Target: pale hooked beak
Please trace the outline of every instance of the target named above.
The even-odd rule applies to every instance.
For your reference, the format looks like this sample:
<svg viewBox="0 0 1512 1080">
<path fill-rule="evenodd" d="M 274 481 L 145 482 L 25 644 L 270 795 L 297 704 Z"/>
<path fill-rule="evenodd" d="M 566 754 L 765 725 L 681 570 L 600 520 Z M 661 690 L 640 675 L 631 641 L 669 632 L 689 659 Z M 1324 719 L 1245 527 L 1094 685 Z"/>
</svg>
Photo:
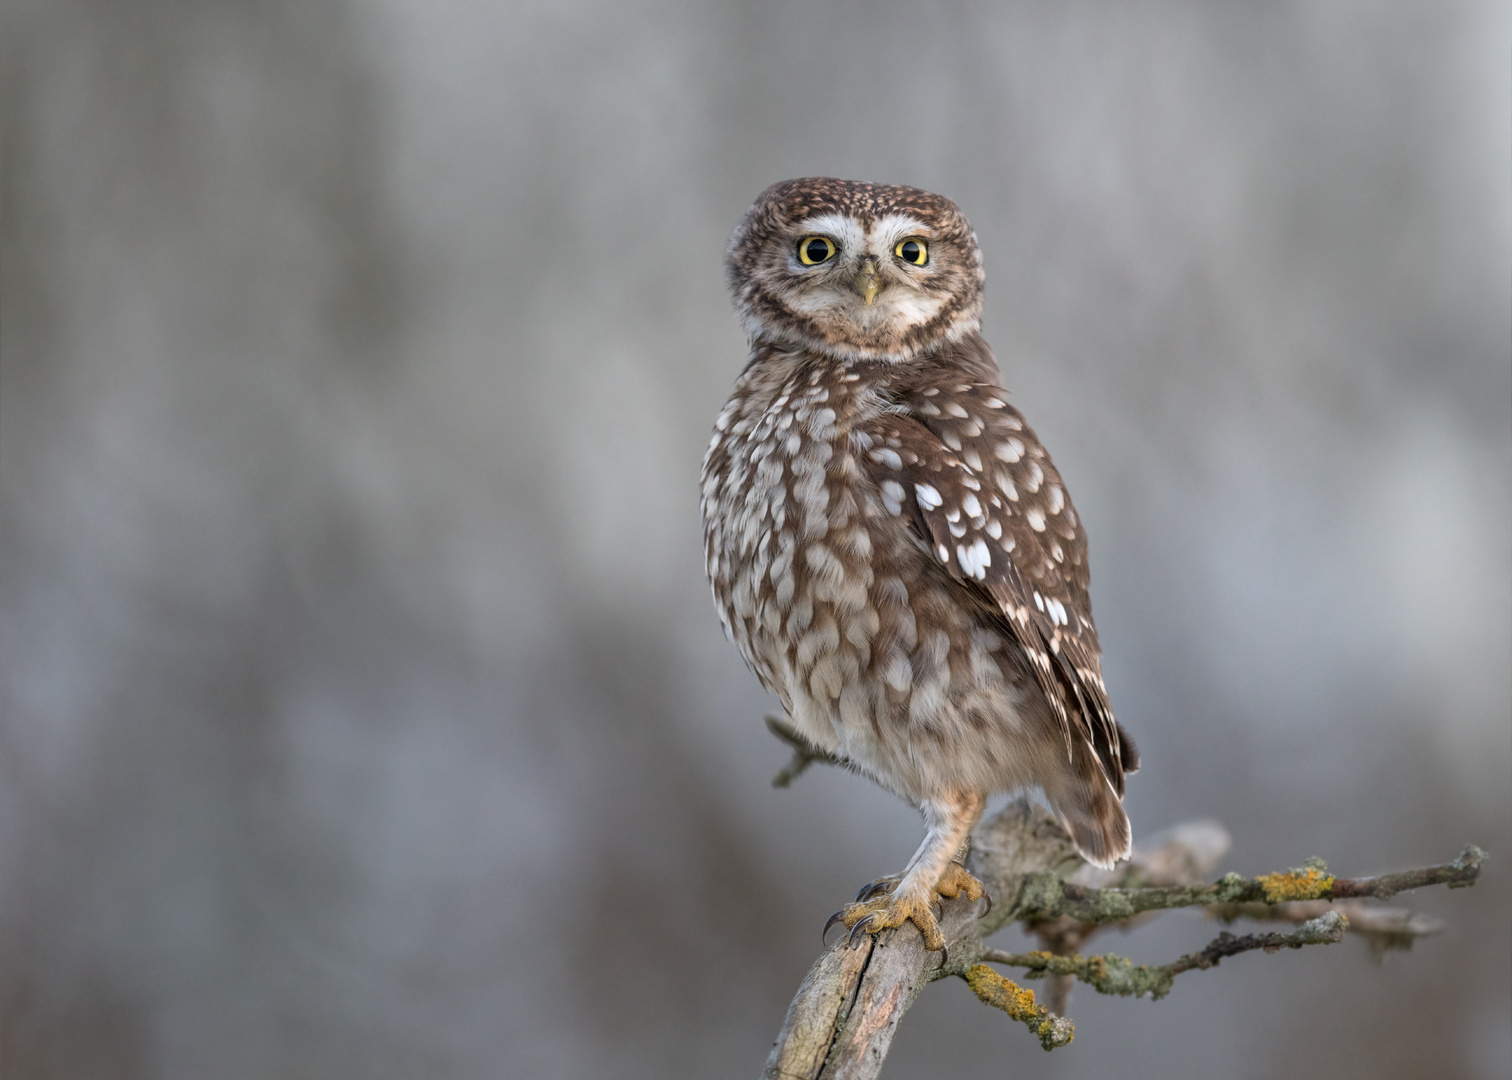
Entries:
<svg viewBox="0 0 1512 1080">
<path fill-rule="evenodd" d="M 880 288 L 877 258 L 873 257 L 868 257 L 863 261 L 861 269 L 854 283 L 854 288 L 864 299 L 867 306 L 871 306 Z"/>
</svg>

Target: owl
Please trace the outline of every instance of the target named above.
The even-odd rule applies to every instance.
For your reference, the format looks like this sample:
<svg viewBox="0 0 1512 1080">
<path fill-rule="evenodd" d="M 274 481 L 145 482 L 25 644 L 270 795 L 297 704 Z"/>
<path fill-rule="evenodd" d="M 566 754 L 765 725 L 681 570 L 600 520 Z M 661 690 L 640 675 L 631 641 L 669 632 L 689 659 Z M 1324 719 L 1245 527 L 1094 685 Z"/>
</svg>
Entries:
<svg viewBox="0 0 1512 1080">
<path fill-rule="evenodd" d="M 749 361 L 719 416 L 703 463 L 701 504 L 708 578 L 727 635 L 803 737 L 922 810 L 926 836 L 904 871 L 875 880 L 836 916 L 854 936 L 914 922 L 931 951 L 945 947 L 932 907 L 936 896 L 983 895 L 963 864 L 969 835 L 993 793 L 1039 788 L 1089 862 L 1105 867 L 1128 855 L 1131 831 L 1122 803 L 1125 776 L 1138 768 L 1137 751 L 1111 712 L 1090 605 L 1086 534 L 1046 449 L 1008 400 L 993 354 L 979 332 L 984 276 L 975 234 L 953 201 L 920 189 L 808 177 L 775 184 L 761 194 L 736 227 L 727 250 L 728 281 L 750 345 Z"/>
</svg>

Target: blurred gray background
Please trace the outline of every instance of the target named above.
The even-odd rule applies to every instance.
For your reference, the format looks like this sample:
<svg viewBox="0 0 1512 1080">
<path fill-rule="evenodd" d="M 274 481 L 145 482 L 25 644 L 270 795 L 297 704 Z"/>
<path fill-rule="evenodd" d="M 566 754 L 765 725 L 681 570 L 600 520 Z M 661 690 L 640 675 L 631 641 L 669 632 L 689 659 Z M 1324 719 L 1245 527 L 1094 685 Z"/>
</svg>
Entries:
<svg viewBox="0 0 1512 1080">
<path fill-rule="evenodd" d="M 1509 363 L 1511 8 L 1498 2 L 702 3 L 680 0 L 6 0 L 0 99 L 4 255 L 1 394 L 0 1063 L 7 1078 L 753 1077 L 832 912 L 864 881 L 901 865 L 921 836 L 915 813 L 852 775 L 816 769 L 784 793 L 768 786 L 786 755 L 760 724 L 768 701 L 719 631 L 702 574 L 696 479 L 708 429 L 745 356 L 721 276 L 726 234 L 768 182 L 813 173 L 914 184 L 954 196 L 977 226 L 989 272 L 986 329 L 1011 388 L 1066 475 L 1092 538 L 1095 600 L 1115 707 L 1145 753 L 1128 800 L 1137 834 L 1209 814 L 1233 831 L 1232 868 L 1258 873 L 1320 854 L 1345 875 L 1444 861 L 1473 839 L 1495 856 L 1477 889 L 1410 897 L 1449 930 L 1377 968 L 1361 944 L 1231 960 L 1156 1003 L 1076 995 L 1077 1043 L 1053 1056 L 954 982 L 931 987 L 900 1029 L 889 1075 L 1505 1077 L 1512 1073 L 1512 367 Z M 1190 912 L 1104 945 L 1149 963 L 1201 946 L 1215 930 Z"/>
</svg>

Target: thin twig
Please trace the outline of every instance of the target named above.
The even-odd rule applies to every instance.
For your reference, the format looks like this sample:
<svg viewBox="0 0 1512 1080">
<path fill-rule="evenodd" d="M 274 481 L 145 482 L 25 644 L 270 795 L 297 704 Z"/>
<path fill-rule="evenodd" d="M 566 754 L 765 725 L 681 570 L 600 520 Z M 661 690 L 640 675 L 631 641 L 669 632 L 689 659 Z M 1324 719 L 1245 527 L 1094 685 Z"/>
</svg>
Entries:
<svg viewBox="0 0 1512 1080">
<path fill-rule="evenodd" d="M 1217 965 L 1222 958 L 1258 949 L 1271 953 L 1281 948 L 1299 949 L 1307 945 L 1320 944 L 1334 944 L 1343 940 L 1349 920 L 1340 912 L 1333 910 L 1302 924 L 1295 932 L 1288 934 L 1270 933 L 1239 936 L 1223 933 L 1200 952 L 1182 956 L 1167 967 L 1173 976 L 1188 970 L 1206 970 Z"/>
<path fill-rule="evenodd" d="M 1316 900 L 1269 905 L 1262 903 L 1212 905 L 1206 909 L 1207 916 L 1229 924 L 1241 918 L 1259 921 L 1279 921 L 1301 924 L 1320 916 L 1329 910 L 1337 910 L 1347 917 L 1351 936 L 1362 936 L 1369 944 L 1372 956 L 1379 960 L 1390 950 L 1409 950 L 1417 939 L 1442 932 L 1445 924 L 1439 919 L 1404 908 L 1380 906 L 1361 900 Z"/>
<path fill-rule="evenodd" d="M 793 755 L 788 764 L 778 771 L 771 781 L 773 787 L 786 788 L 813 763 L 840 765 L 844 763 L 838 757 L 813 745 L 781 717 L 769 714 L 765 718 L 766 725 L 773 735 L 793 749 Z"/>
<path fill-rule="evenodd" d="M 1039 1039 L 1043 1048 L 1048 1051 L 1071 1043 L 1074 1038 L 1074 1024 L 1068 1019 L 1055 1015 L 1037 1003 L 1033 991 L 1021 987 L 980 963 L 966 970 L 962 977 L 982 1002 L 1003 1011 L 1011 1018 L 1025 1024 Z"/>
<path fill-rule="evenodd" d="M 1339 911 L 1328 911 L 1288 934 L 1270 933 L 1237 936 L 1224 932 L 1200 952 L 1187 954 L 1166 965 L 1136 965 L 1126 958 L 1110 954 L 1061 956 L 1039 951 L 1019 955 L 995 949 L 984 949 L 979 957 L 984 961 L 1024 968 L 1029 978 L 1051 975 L 1075 978 L 1104 994 L 1160 999 L 1170 992 L 1175 976 L 1189 970 L 1206 970 L 1217 965 L 1222 958 L 1253 950 L 1275 951 L 1281 948 L 1300 948 L 1305 945 L 1336 943 L 1344 939 L 1347 920 Z"/>
<path fill-rule="evenodd" d="M 1182 824 L 1158 834 L 1135 846 L 1129 859 L 1108 870 L 1083 865 L 1068 879 L 1077 884 L 1102 888 L 1198 886 L 1210 879 L 1231 847 L 1231 836 L 1221 824 L 1210 819 Z M 1086 942 L 1111 924 L 1084 923 L 1070 918 L 1031 921 L 1030 927 L 1040 942 L 1042 950 L 1058 956 L 1070 956 L 1083 951 Z M 1041 997 L 1051 1014 L 1067 1015 L 1075 982 L 1072 975 L 1048 974 Z M 1151 911 L 1119 924 L 1125 931 L 1145 920 L 1157 918 L 1164 912 Z"/>
<path fill-rule="evenodd" d="M 1481 864 L 1487 857 L 1486 852 L 1474 845 L 1467 845 L 1456 860 L 1448 864 L 1366 878 L 1336 880 L 1327 898 L 1336 899 L 1363 897 L 1386 900 L 1404 891 L 1434 885 L 1442 884 L 1451 889 L 1471 886 L 1478 876 Z"/>
<path fill-rule="evenodd" d="M 1182 886 L 1132 889 L 1094 889 L 1064 881 L 1052 874 L 1038 874 L 1025 881 L 1020 908 L 1022 916 L 1038 919 L 1066 917 L 1087 923 L 1120 922 L 1146 911 L 1218 904 L 1263 903 L 1370 896 L 1385 899 L 1404 890 L 1439 884 L 1453 888 L 1471 885 L 1477 879 L 1485 852 L 1471 844 L 1451 863 L 1369 878 L 1345 879 L 1331 877 L 1319 860 L 1300 868 L 1248 879 L 1231 872 L 1212 885 L 1197 887 Z"/>
</svg>

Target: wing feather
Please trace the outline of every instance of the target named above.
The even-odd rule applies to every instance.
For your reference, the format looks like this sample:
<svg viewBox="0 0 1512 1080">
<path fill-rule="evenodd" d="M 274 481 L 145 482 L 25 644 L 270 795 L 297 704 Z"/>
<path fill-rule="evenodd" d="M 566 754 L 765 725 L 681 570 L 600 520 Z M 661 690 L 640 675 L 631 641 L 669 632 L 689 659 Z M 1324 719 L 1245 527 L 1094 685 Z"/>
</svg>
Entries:
<svg viewBox="0 0 1512 1080">
<path fill-rule="evenodd" d="M 1066 735 L 1068 756 L 1076 737 L 1090 745 L 1112 789 L 1122 796 L 1124 774 L 1137 764 L 1131 743 L 1125 749 L 1100 672 L 1100 649 L 1090 607 L 1086 536 L 1056 468 L 1021 414 L 1006 402 L 1006 392 L 990 383 L 963 381 L 961 373 L 937 373 L 897 397 L 896 407 L 858 429 L 866 444 L 861 456 L 889 511 L 905 519 L 933 559 L 962 589 L 964 599 L 996 614 L 1027 655 L 1036 680 Z"/>
</svg>

